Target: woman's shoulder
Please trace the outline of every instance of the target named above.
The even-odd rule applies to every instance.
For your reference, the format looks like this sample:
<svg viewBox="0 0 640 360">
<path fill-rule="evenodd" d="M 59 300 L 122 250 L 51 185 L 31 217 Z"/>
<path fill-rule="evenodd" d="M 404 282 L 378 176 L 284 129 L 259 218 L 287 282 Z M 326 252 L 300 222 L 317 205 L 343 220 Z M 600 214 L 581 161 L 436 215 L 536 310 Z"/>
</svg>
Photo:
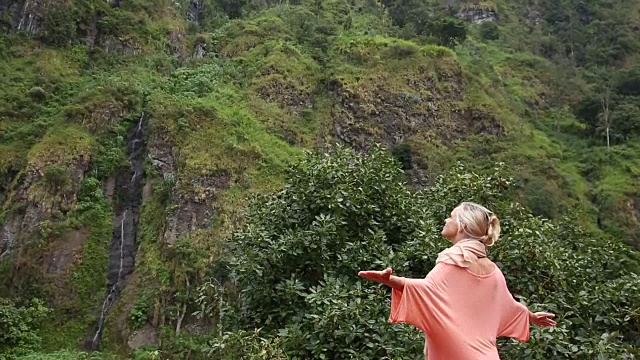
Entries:
<svg viewBox="0 0 640 360">
<path fill-rule="evenodd" d="M 465 277 L 470 275 L 477 278 L 488 278 L 495 277 L 504 280 L 504 276 L 498 265 L 487 259 L 483 264 L 477 264 L 467 267 L 461 267 L 457 265 L 444 263 L 438 263 L 429 274 L 433 273 L 439 275 L 458 274 Z"/>
<path fill-rule="evenodd" d="M 443 263 L 437 263 L 428 273 L 423 280 L 429 283 L 434 284 L 441 282 L 445 279 L 450 276 L 451 273 L 456 271 L 455 266 Z"/>
</svg>

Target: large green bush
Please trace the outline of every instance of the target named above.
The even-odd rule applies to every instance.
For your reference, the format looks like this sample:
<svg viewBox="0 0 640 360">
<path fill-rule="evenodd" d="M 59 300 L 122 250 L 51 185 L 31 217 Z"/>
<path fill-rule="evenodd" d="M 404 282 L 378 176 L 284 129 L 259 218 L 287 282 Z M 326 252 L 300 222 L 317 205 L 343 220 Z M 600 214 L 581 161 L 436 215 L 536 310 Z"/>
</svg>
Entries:
<svg viewBox="0 0 640 360">
<path fill-rule="evenodd" d="M 14 302 L 0 297 L 0 360 L 9 360 L 16 359 L 20 356 L 38 350 L 41 340 L 37 333 L 38 327 L 48 312 L 42 301 L 36 299 L 26 306 L 17 306 Z"/>
<path fill-rule="evenodd" d="M 217 264 L 218 298 L 222 331 L 210 346 L 219 350 L 226 340 L 237 343 L 239 334 L 260 328 L 267 344 L 277 344 L 291 359 L 369 359 L 422 358 L 423 338 L 416 330 L 404 325 L 388 325 L 389 291 L 381 286 L 361 281 L 356 275 L 358 270 L 393 266 L 398 274 L 421 278 L 430 270 L 439 251 L 448 246 L 439 234 L 446 213 L 462 200 L 474 200 L 487 204 L 497 211 L 503 220 L 504 236 L 489 255 L 504 271 L 513 294 L 534 310 L 549 310 L 558 313 L 558 326 L 553 329 L 534 329 L 529 343 L 523 344 L 501 340 L 500 352 L 508 359 L 589 358 L 616 358 L 636 351 L 639 338 L 640 280 L 631 270 L 638 268 L 632 250 L 609 238 L 582 230 L 569 218 L 557 224 L 534 216 L 517 204 L 511 204 L 503 197 L 512 180 L 500 176 L 501 169 L 486 175 L 472 173 L 459 165 L 422 192 L 409 191 L 403 182 L 399 164 L 384 149 L 377 147 L 366 157 L 338 147 L 333 155 L 310 155 L 292 168 L 283 191 L 255 199 L 250 209 L 246 227 L 233 235 L 230 260 Z M 240 354 L 245 350 L 235 345 L 229 347 Z"/>
</svg>

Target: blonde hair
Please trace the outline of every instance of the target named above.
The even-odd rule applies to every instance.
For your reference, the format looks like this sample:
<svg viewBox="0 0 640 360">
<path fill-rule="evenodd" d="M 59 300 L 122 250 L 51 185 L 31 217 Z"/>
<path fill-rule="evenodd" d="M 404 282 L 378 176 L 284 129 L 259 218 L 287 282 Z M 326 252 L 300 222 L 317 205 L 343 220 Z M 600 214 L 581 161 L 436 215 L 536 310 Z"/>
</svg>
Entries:
<svg viewBox="0 0 640 360">
<path fill-rule="evenodd" d="M 498 239 L 500 234 L 500 222 L 498 218 L 493 212 L 478 204 L 471 202 L 464 202 L 459 205 L 460 211 L 458 212 L 457 219 L 458 226 L 462 228 L 465 233 L 471 237 L 479 240 L 487 246 L 493 246 Z"/>
</svg>

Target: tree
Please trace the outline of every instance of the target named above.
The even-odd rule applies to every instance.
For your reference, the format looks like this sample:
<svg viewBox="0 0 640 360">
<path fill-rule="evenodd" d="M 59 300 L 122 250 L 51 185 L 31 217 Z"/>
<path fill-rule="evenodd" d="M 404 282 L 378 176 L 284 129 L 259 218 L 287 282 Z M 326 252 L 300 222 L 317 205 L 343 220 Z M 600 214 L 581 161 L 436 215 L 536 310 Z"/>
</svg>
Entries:
<svg viewBox="0 0 640 360">
<path fill-rule="evenodd" d="M 392 156 L 381 147 L 374 147 L 368 156 L 359 156 L 351 150 L 339 147 L 333 155 L 310 155 L 289 170 L 287 185 L 278 193 L 256 198 L 250 208 L 246 228 L 235 233 L 230 244 L 235 244 L 230 264 L 231 282 L 239 286 L 237 298 L 228 300 L 235 311 L 226 310 L 222 322 L 228 325 L 240 321 L 247 330 L 260 326 L 267 332 L 282 334 L 282 346 L 289 354 L 304 358 L 319 358 L 320 354 L 333 359 L 395 357 L 412 353 L 419 357 L 423 345 L 419 333 L 411 329 L 389 329 L 386 320 L 388 313 L 384 298 L 384 289 L 363 284 L 355 275 L 359 269 L 390 263 L 402 266 L 393 252 L 411 238 L 423 238 L 426 226 L 424 219 L 426 209 L 407 188 L 399 165 Z M 388 346 L 379 346 L 384 341 Z"/>
<path fill-rule="evenodd" d="M 582 43 L 584 40 L 580 32 L 584 26 L 583 22 L 589 15 L 589 10 L 581 4 L 577 4 L 572 0 L 551 1 L 543 0 L 542 5 L 545 11 L 545 19 L 548 26 L 552 33 L 556 34 L 555 41 L 559 42 L 564 51 L 561 56 L 568 58 L 574 66 L 576 63 L 576 59 L 582 56 L 581 54 L 583 46 Z"/>
<path fill-rule="evenodd" d="M 612 137 L 614 136 L 614 112 L 620 97 L 615 90 L 615 84 L 616 74 L 613 69 L 606 67 L 597 67 L 591 72 L 587 73 L 587 78 L 592 84 L 588 92 L 579 103 L 576 110 L 576 115 L 587 122 L 591 128 L 591 134 L 603 134 L 606 140 L 607 147 L 607 151 L 610 151 Z"/>
<path fill-rule="evenodd" d="M 229 18 L 233 19 L 241 17 L 243 8 L 247 4 L 247 0 L 216 0 L 222 9 L 224 13 L 226 13 Z"/>
<path fill-rule="evenodd" d="M 428 24 L 429 33 L 437 39 L 439 44 L 450 47 L 465 40 L 468 32 L 468 25 L 465 21 L 451 17 L 447 17 L 443 18 L 437 19 Z"/>
<path fill-rule="evenodd" d="M 600 111 L 599 115 L 600 123 L 601 128 L 604 128 L 607 144 L 607 150 L 610 151 L 610 142 L 611 116 L 611 87 L 607 84 L 603 84 L 601 89 L 600 100 Z"/>
<path fill-rule="evenodd" d="M 616 91 L 621 94 L 627 96 L 640 96 L 640 66 L 636 65 L 636 66 L 629 69 L 624 70 L 620 71 L 617 77 L 616 86 Z"/>
<path fill-rule="evenodd" d="M 640 134 L 640 107 L 637 99 L 630 99 L 630 100 L 622 102 L 616 106 L 615 112 L 612 115 L 612 122 L 615 126 L 616 133 L 619 134 L 626 140 L 633 135 Z"/>
<path fill-rule="evenodd" d="M 447 6 L 440 2 L 436 2 L 421 0 L 405 0 L 395 1 L 385 0 L 381 2 L 388 10 L 389 15 L 392 20 L 393 25 L 397 26 L 402 29 L 405 34 L 416 32 L 412 35 L 432 35 L 445 44 L 449 43 L 449 37 L 440 37 L 448 32 L 452 33 L 458 30 L 447 28 L 447 26 L 455 23 L 456 28 L 462 26 L 466 28 L 466 23 L 452 17 Z"/>
<path fill-rule="evenodd" d="M 41 339 L 37 332 L 40 323 L 48 313 L 48 309 L 44 305 L 42 301 L 35 299 L 27 306 L 19 307 L 11 300 L 0 298 L 0 359 L 16 359 L 20 356 L 38 350 Z"/>
<path fill-rule="evenodd" d="M 499 29 L 497 25 L 494 21 L 490 21 L 486 22 L 483 22 L 480 26 L 480 35 L 482 39 L 487 40 L 495 40 L 499 39 L 500 35 Z"/>
<path fill-rule="evenodd" d="M 43 31 L 41 35 L 41 40 L 45 43 L 61 47 L 70 45 L 75 40 L 77 28 L 76 27 L 76 21 L 74 21 L 72 8 L 69 6 L 59 5 L 55 5 L 46 11 L 43 17 Z"/>
</svg>

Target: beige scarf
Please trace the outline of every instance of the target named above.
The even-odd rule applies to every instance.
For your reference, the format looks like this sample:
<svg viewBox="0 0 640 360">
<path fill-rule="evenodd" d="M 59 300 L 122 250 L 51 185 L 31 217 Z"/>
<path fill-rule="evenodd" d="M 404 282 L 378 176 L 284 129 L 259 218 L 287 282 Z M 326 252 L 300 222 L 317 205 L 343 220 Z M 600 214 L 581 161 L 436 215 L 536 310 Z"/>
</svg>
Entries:
<svg viewBox="0 0 640 360">
<path fill-rule="evenodd" d="M 439 253 L 436 263 L 440 263 L 440 262 L 448 264 L 455 265 L 465 268 L 471 264 L 476 263 L 478 259 L 487 256 L 486 246 L 480 241 L 472 239 L 464 239 L 459 241 L 449 248 Z"/>
</svg>

